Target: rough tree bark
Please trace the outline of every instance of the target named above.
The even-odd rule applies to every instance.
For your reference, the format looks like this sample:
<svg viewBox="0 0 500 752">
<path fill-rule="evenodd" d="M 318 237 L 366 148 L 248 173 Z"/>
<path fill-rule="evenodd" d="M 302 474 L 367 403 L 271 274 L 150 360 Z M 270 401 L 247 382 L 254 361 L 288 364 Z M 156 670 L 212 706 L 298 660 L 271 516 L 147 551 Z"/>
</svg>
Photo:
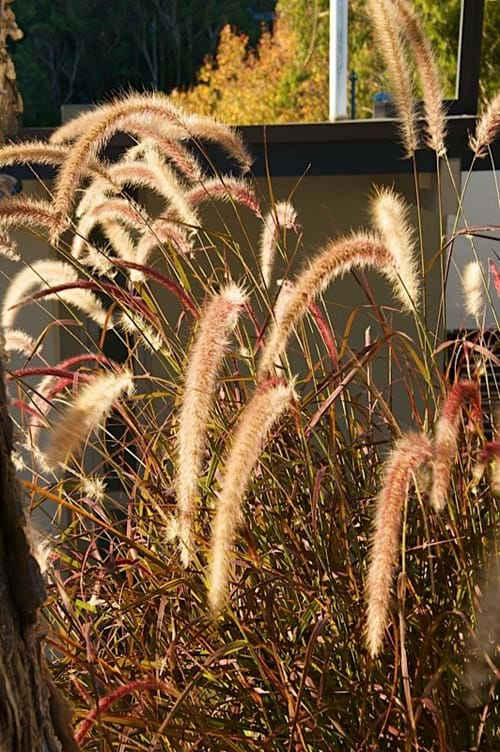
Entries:
<svg viewBox="0 0 500 752">
<path fill-rule="evenodd" d="M 0 144 L 5 142 L 5 137 L 11 137 L 15 135 L 18 128 L 19 116 L 22 112 L 22 100 L 17 87 L 15 68 L 9 53 L 7 45 L 8 39 L 18 40 L 23 37 L 23 33 L 17 26 L 14 15 L 10 5 L 13 0 L 0 0 Z"/>
<path fill-rule="evenodd" d="M 78 747 L 73 738 L 70 713 L 63 698 L 50 679 L 43 656 L 43 636 L 38 617 L 40 608 L 45 601 L 45 585 L 39 568 L 30 548 L 29 526 L 22 502 L 22 492 L 11 461 L 12 441 L 12 424 L 7 411 L 3 366 L 0 358 L 0 752 L 77 752 Z"/>
</svg>

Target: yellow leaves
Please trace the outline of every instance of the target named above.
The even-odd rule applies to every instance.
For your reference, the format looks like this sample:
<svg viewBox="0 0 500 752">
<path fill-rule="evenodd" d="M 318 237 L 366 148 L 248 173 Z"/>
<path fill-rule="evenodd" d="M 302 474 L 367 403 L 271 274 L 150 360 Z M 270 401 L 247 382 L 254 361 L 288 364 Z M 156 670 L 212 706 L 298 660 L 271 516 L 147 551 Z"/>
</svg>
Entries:
<svg viewBox="0 0 500 752">
<path fill-rule="evenodd" d="M 264 32 L 255 50 L 250 48 L 248 37 L 225 26 L 220 33 L 218 50 L 215 59 L 206 59 L 198 75 L 196 85 L 186 92 L 174 91 L 171 97 L 176 104 L 205 115 L 212 115 L 227 123 L 251 124 L 323 119 L 327 105 L 327 66 L 312 65 L 306 74 L 298 68 L 299 46 L 296 33 L 282 17 L 276 21 L 273 32 Z"/>
</svg>

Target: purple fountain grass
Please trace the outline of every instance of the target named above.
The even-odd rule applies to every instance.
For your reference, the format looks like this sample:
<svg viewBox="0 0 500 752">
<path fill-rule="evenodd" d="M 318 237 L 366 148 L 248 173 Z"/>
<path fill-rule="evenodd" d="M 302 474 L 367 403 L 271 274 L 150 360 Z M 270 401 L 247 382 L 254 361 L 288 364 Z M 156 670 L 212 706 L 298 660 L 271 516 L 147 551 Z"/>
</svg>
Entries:
<svg viewBox="0 0 500 752">
<path fill-rule="evenodd" d="M 27 357 L 33 356 L 35 352 L 40 353 L 42 349 L 41 342 L 36 342 L 34 338 L 29 335 L 23 330 L 9 327 L 3 331 L 4 340 L 3 345 L 6 352 L 16 352 Z"/>
<path fill-rule="evenodd" d="M 0 203 L 0 226 L 4 228 L 26 227 L 31 228 L 43 227 L 52 231 L 58 222 L 52 206 L 49 202 L 39 199 L 34 199 L 20 196 L 22 197 L 4 198 Z"/>
<path fill-rule="evenodd" d="M 386 463 L 382 485 L 377 498 L 370 560 L 366 583 L 367 617 L 365 640 L 370 654 L 373 658 L 380 652 L 389 608 L 393 570 L 398 552 L 402 513 L 412 483 L 416 482 L 416 475 L 420 468 L 432 460 L 432 448 L 429 440 L 424 433 L 409 433 L 398 440 Z"/>
<path fill-rule="evenodd" d="M 260 241 L 260 254 L 261 270 L 265 285 L 269 287 L 271 279 L 276 247 L 280 234 L 284 230 L 297 229 L 297 213 L 292 204 L 287 201 L 283 201 L 276 204 L 264 218 Z"/>
<path fill-rule="evenodd" d="M 99 300 L 93 292 L 87 289 L 79 289 L 75 287 L 69 294 L 63 287 L 67 284 L 76 284 L 78 280 L 78 275 L 75 269 L 66 262 L 47 260 L 41 260 L 18 272 L 13 278 L 8 288 L 2 304 L 1 320 L 3 328 L 12 327 L 21 303 L 24 303 L 27 296 L 34 288 L 48 288 L 44 293 L 44 298 L 49 300 L 60 299 L 67 305 L 76 307 L 84 312 L 100 326 L 104 326 L 107 320 L 107 313 Z M 33 295 L 32 300 L 37 299 Z"/>
<path fill-rule="evenodd" d="M 18 246 L 15 240 L 11 238 L 8 231 L 0 226 L 0 256 L 12 261 L 19 261 L 21 258 Z"/>
<path fill-rule="evenodd" d="M 160 93 L 146 95 L 132 94 L 100 108 L 97 116 L 89 116 L 88 127 L 76 141 L 60 171 L 56 182 L 54 200 L 54 213 L 56 218 L 55 237 L 65 228 L 74 203 L 75 191 L 87 165 L 109 141 L 117 131 L 127 131 L 128 121 L 144 118 L 148 123 L 163 117 L 167 122 L 184 127 L 195 137 L 214 140 L 247 165 L 246 151 L 241 140 L 233 130 L 204 118 L 198 117 L 186 118 L 175 108 L 167 97 Z"/>
<path fill-rule="evenodd" d="M 391 282 L 396 284 L 403 301 L 408 304 L 407 289 L 413 289 L 415 283 L 413 279 L 400 278 L 394 280 L 393 268 L 395 261 L 394 256 L 378 237 L 365 233 L 359 233 L 329 243 L 323 251 L 319 252 L 309 265 L 294 282 L 293 288 L 280 307 L 279 319 L 275 320 L 267 339 L 258 368 L 258 376 L 261 381 L 272 373 L 273 367 L 285 349 L 294 327 L 307 310 L 311 302 L 336 278 L 355 268 L 373 267 L 386 276 Z"/>
<path fill-rule="evenodd" d="M 446 115 L 443 103 L 444 99 L 440 76 L 431 43 L 424 33 L 421 22 L 412 4 L 407 0 L 389 0 L 394 6 L 397 15 L 401 21 L 403 30 L 410 46 L 421 82 L 423 95 L 424 111 L 426 122 L 426 144 L 441 157 L 446 153 L 445 139 L 446 131 Z"/>
<path fill-rule="evenodd" d="M 373 226 L 381 236 L 386 246 L 392 254 L 394 262 L 387 270 L 393 284 L 394 290 L 407 310 L 418 307 L 420 296 L 419 274 L 415 253 L 416 247 L 413 229 L 408 221 L 409 207 L 399 195 L 389 188 L 381 188 L 376 190 L 375 196 L 372 198 L 370 207 Z"/>
<path fill-rule="evenodd" d="M 468 402 L 472 403 L 475 413 L 480 415 L 480 401 L 478 387 L 475 382 L 467 381 L 460 381 L 453 386 L 446 398 L 436 422 L 433 443 L 433 461 L 432 465 L 433 477 L 430 498 L 433 508 L 438 512 L 442 511 L 445 505 L 450 483 L 452 463 L 457 451 L 460 421 L 463 409 Z"/>
<path fill-rule="evenodd" d="M 233 202 L 238 203 L 246 207 L 255 214 L 260 216 L 260 207 L 254 190 L 248 181 L 228 176 L 206 179 L 199 185 L 189 190 L 185 195 L 186 200 L 193 205 L 216 198 L 228 202 Z"/>
<path fill-rule="evenodd" d="M 260 385 L 250 401 L 244 409 L 232 434 L 231 441 L 224 467 L 224 474 L 217 504 L 210 547 L 209 580 L 209 603 L 213 614 L 218 613 L 222 607 L 226 598 L 230 573 L 230 556 L 237 528 L 242 519 L 242 507 L 245 493 L 255 465 L 260 457 L 267 436 L 279 418 L 289 406 L 294 396 L 294 386 L 278 380 L 271 380 Z"/>
<path fill-rule="evenodd" d="M 483 158 L 488 155 L 488 148 L 497 138 L 500 131 L 500 91 L 489 104 L 477 124 L 475 134 L 470 139 L 470 146 L 477 158 Z"/>
<path fill-rule="evenodd" d="M 479 263 L 472 261 L 465 266 L 462 278 L 462 283 L 466 313 L 474 317 L 479 326 L 480 325 L 485 313 L 484 285 L 482 269 Z"/>
<path fill-rule="evenodd" d="M 183 144 L 163 134 L 156 128 L 149 123 L 141 123 L 139 120 L 135 125 L 135 134 L 141 138 L 141 143 L 147 141 L 152 143 L 164 159 L 168 160 L 187 179 L 192 182 L 197 182 L 202 180 L 204 176 L 203 169 L 199 161 L 193 153 Z"/>
<path fill-rule="evenodd" d="M 58 419 L 51 433 L 49 445 L 45 454 L 46 464 L 53 469 L 65 462 L 67 457 L 76 453 L 84 442 L 90 432 L 100 427 L 116 402 L 124 397 L 129 397 L 133 394 L 134 388 L 133 375 L 127 371 L 117 373 L 113 372 L 103 373 L 81 388 L 74 399 L 63 411 L 62 415 Z"/>
<path fill-rule="evenodd" d="M 401 19 L 392 0 L 368 0 L 367 8 L 373 24 L 376 39 L 386 65 L 399 118 L 402 142 L 408 157 L 413 155 L 418 145 L 418 138 L 414 106 L 412 77 L 406 61 L 406 55 L 401 32 Z"/>
<path fill-rule="evenodd" d="M 235 327 L 242 309 L 246 301 L 246 295 L 237 285 L 231 284 L 213 297 L 200 317 L 198 332 L 187 355 L 185 380 L 179 417 L 177 436 L 178 468 L 176 485 L 177 491 L 178 527 L 182 564 L 187 567 L 190 563 L 194 547 L 193 521 L 203 454 L 208 419 L 214 396 L 217 376 L 229 343 L 228 335 Z"/>
<path fill-rule="evenodd" d="M 0 166 L 8 166 L 16 164 L 37 164 L 55 167 L 59 167 L 66 158 L 69 150 L 67 146 L 63 145 L 49 144 L 43 141 L 33 141 L 25 143 L 4 145 L 0 149 Z"/>
<path fill-rule="evenodd" d="M 193 138 L 212 142 L 220 146 L 239 163 L 245 172 L 249 171 L 252 164 L 253 160 L 244 142 L 236 128 L 224 124 L 212 118 L 197 114 L 191 114 L 182 118 L 182 124 Z"/>
</svg>

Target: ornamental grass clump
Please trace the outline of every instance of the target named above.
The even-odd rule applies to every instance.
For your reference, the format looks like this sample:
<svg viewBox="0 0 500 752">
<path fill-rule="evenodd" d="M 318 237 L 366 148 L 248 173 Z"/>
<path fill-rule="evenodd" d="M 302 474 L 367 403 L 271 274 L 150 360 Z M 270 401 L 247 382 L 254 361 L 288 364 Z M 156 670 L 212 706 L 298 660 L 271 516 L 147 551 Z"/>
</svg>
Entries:
<svg viewBox="0 0 500 752">
<path fill-rule="evenodd" d="M 228 336 L 235 327 L 246 299 L 244 292 L 237 286 L 233 284 L 225 287 L 219 294 L 215 295 L 200 316 L 198 332 L 192 346 L 188 352 L 184 385 L 177 434 L 178 456 L 177 496 L 178 520 L 178 533 L 181 549 L 181 559 L 185 567 L 189 565 L 194 548 L 193 529 L 193 522 L 199 479 L 201 472 L 206 430 L 221 362 L 226 353 L 229 342 Z"/>
<path fill-rule="evenodd" d="M 370 562 L 366 583 L 367 610 L 366 641 L 369 652 L 373 658 L 380 652 L 387 620 L 393 572 L 400 541 L 401 522 L 404 506 L 408 500 L 409 487 L 417 484 L 418 474 L 422 467 L 430 462 L 432 455 L 431 442 L 425 434 L 410 433 L 402 438 L 396 443 L 386 464 L 381 489 L 377 498 Z"/>
<path fill-rule="evenodd" d="M 495 322 L 494 248 L 489 248 L 491 284 L 485 279 L 476 330 L 444 332 L 438 272 L 479 262 L 479 240 L 494 224 L 473 225 L 465 215 L 466 197 L 457 189 L 455 227 L 425 209 L 406 178 L 404 199 L 393 185 L 365 186 L 353 233 L 342 223 L 344 196 L 321 196 L 340 230 L 317 246 L 312 240 L 315 220 L 301 203 L 302 182 L 267 188 L 250 173 L 251 156 L 238 131 L 179 110 L 165 95 L 143 93 L 116 99 L 60 127 L 49 143 L 11 144 L 0 150 L 0 164 L 30 164 L 54 170 L 43 199 L 24 196 L 0 201 L 0 253 L 6 282 L 2 295 L 7 385 L 15 427 L 15 460 L 35 522 L 49 531 L 50 556 L 39 555 L 47 576 L 45 656 L 55 683 L 72 702 L 77 738 L 84 750 L 232 751 L 375 750 L 495 749 L 499 729 L 498 654 L 489 642 L 497 612 L 481 589 L 498 543 L 498 438 L 493 417 L 497 395 L 498 345 L 486 322 Z M 420 140 L 436 152 L 443 175 L 449 169 L 437 74 L 419 24 L 406 0 L 370 4 L 391 70 L 407 153 L 412 156 Z M 490 157 L 495 118 L 488 110 L 478 128 L 477 157 Z M 414 116 L 411 59 L 419 68 L 426 123 Z M 121 154 L 105 148 L 116 132 L 126 136 Z M 470 242 L 470 257 L 460 266 L 454 245 Z M 459 297 L 459 317 L 480 307 Z M 476 664 L 482 667 L 472 703 L 469 697 Z M 47 250 L 33 261 L 35 242 Z M 440 242 L 437 228 L 452 228 Z"/>
</svg>

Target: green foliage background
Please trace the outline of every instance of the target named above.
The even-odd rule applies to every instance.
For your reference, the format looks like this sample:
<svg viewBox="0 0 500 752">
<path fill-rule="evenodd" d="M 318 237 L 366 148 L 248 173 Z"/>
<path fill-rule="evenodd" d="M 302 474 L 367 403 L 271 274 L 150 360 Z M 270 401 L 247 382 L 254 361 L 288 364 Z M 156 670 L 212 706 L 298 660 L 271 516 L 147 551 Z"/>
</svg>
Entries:
<svg viewBox="0 0 500 752">
<path fill-rule="evenodd" d="M 216 53 L 220 31 L 227 24 L 248 37 L 248 45 L 255 47 L 263 27 L 263 16 L 275 9 L 296 36 L 298 48 L 288 61 L 278 63 L 286 68 L 280 74 L 279 92 L 265 111 L 267 121 L 327 119 L 328 111 L 328 64 L 329 0 L 263 0 L 251 3 L 247 0 L 145 0 L 141 3 L 124 0 L 25 0 L 17 3 L 16 14 L 26 37 L 12 49 L 25 106 L 24 126 L 43 126 L 59 124 L 60 104 L 98 101 L 123 89 L 186 89 L 194 84 L 204 59 Z M 377 58 L 363 0 L 349 0 L 349 67 L 357 72 L 357 117 L 369 117 L 372 113 L 372 96 L 386 87 L 381 61 Z M 436 51 L 444 79 L 447 98 L 454 97 L 461 0 L 414 0 Z M 497 0 L 486 0 L 481 87 L 482 101 L 491 98 L 499 88 L 500 56 L 499 52 L 500 4 Z M 252 121 L 242 100 L 240 122 Z M 224 118 L 225 113 L 214 110 L 214 114 Z"/>
</svg>

